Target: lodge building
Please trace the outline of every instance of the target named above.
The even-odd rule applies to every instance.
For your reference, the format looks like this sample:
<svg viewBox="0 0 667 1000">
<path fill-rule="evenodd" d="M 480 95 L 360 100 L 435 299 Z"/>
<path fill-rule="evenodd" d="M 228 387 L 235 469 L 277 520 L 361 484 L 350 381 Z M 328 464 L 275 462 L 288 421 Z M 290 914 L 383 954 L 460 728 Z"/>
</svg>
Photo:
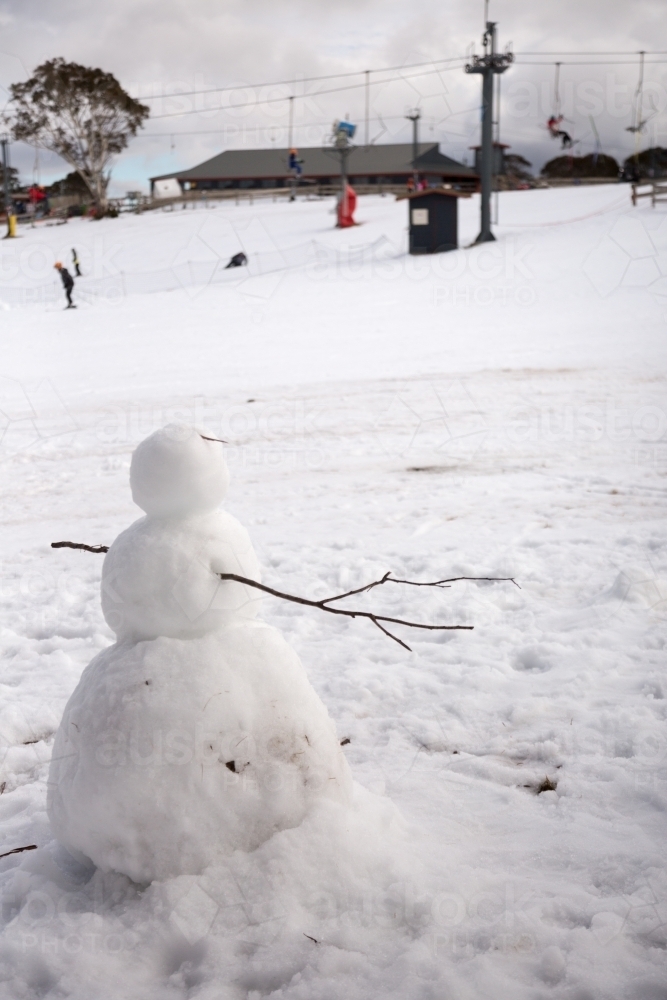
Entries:
<svg viewBox="0 0 667 1000">
<path fill-rule="evenodd" d="M 353 187 L 405 185 L 415 171 L 432 186 L 445 184 L 456 190 L 477 191 L 479 184 L 478 174 L 472 169 L 441 153 L 438 143 L 418 143 L 418 154 L 414 161 L 412 143 L 359 146 L 352 149 L 347 160 L 348 175 Z M 269 189 L 290 186 L 289 149 L 226 150 L 192 168 L 151 178 L 151 193 L 156 194 L 156 182 L 176 180 L 182 191 L 209 191 L 229 189 Z M 298 150 L 302 164 L 301 185 L 338 185 L 340 174 L 340 158 L 334 149 L 315 147 Z"/>
</svg>

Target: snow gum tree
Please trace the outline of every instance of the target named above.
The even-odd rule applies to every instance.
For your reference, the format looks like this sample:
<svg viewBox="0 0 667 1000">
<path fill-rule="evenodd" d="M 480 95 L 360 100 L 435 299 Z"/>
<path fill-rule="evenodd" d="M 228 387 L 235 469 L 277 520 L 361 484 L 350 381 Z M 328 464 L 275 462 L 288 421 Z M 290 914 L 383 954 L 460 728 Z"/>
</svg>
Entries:
<svg viewBox="0 0 667 1000">
<path fill-rule="evenodd" d="M 112 74 L 57 58 L 39 65 L 27 81 L 10 85 L 10 112 L 5 118 L 14 139 L 55 152 L 74 168 L 85 183 L 100 214 L 105 214 L 108 205 L 107 190 L 110 177 L 110 165 L 114 156 L 122 151 L 150 114 L 150 110 L 127 94 Z"/>
</svg>

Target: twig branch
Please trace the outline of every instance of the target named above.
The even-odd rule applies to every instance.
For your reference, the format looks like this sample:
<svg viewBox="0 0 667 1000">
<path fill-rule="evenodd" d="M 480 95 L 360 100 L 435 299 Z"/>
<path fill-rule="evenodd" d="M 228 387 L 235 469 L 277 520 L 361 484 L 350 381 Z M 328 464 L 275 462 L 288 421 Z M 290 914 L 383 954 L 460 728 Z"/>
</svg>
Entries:
<svg viewBox="0 0 667 1000">
<path fill-rule="evenodd" d="M 322 603 L 325 604 L 335 601 L 342 600 L 343 598 L 368 591 L 379 585 L 383 584 L 391 579 L 390 572 L 387 572 L 380 580 L 372 582 L 369 584 L 361 587 L 333 597 L 325 599 Z"/>
<path fill-rule="evenodd" d="M 511 582 L 521 589 L 513 578 L 470 577 L 464 576 L 429 582 L 421 582 L 394 578 L 389 571 L 380 579 L 361 587 L 333 597 L 325 599 L 323 603 L 327 604 L 357 594 L 362 593 L 388 582 L 419 587 L 431 587 L 443 589 L 449 589 L 449 585 L 454 582 L 464 581 L 485 582 Z"/>
<path fill-rule="evenodd" d="M 98 554 L 108 552 L 109 547 L 105 545 L 96 545 L 92 546 L 82 543 L 77 543 L 68 541 L 52 542 L 51 547 L 55 549 L 62 548 L 68 548 L 87 551 Z"/>
<path fill-rule="evenodd" d="M 376 616 L 371 616 L 371 619 L 376 626 L 385 634 L 389 637 L 398 643 L 407 650 L 411 652 L 411 648 L 402 640 L 393 634 L 387 629 L 382 625 L 381 625 Z M 464 628 L 463 626 L 459 626 L 460 628 Z"/>
<path fill-rule="evenodd" d="M 354 618 L 365 618 L 371 621 L 391 638 L 405 648 L 411 651 L 409 646 L 386 629 L 380 622 L 403 625 L 407 627 L 434 631 L 457 630 L 473 630 L 473 626 L 455 625 L 435 625 L 410 621 L 359 610 L 352 610 L 330 607 L 328 603 L 350 594 L 340 595 L 336 597 L 316 601 L 281 592 L 258 582 L 237 574 L 225 573 L 219 573 L 220 579 L 233 581 L 246 585 L 287 601 L 314 608 L 333 614 Z M 383 579 L 360 589 L 365 590 L 389 581 L 389 576 L 385 575 Z M 355 593 L 360 591 L 352 591 L 348 593 Z"/>
<path fill-rule="evenodd" d="M 460 581 L 483 582 L 511 582 L 519 589 L 521 589 L 519 585 L 514 578 L 477 577 L 463 576 L 430 582 L 421 582 L 398 579 L 387 575 L 387 581 L 407 585 L 417 586 L 438 587 L 447 588 L 449 584 Z"/>
<path fill-rule="evenodd" d="M 37 849 L 37 845 L 27 845 L 27 846 L 16 848 L 7 852 L 0 854 L 0 859 L 16 854 Z"/>
</svg>

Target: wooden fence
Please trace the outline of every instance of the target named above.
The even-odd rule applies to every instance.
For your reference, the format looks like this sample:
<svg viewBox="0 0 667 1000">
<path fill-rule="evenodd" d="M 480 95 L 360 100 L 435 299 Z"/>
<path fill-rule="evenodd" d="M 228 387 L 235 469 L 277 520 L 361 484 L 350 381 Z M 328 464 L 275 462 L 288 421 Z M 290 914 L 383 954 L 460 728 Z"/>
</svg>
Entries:
<svg viewBox="0 0 667 1000">
<path fill-rule="evenodd" d="M 642 182 L 632 184 L 632 193 L 631 197 L 633 206 L 636 206 L 639 199 L 643 198 L 650 197 L 652 207 L 655 207 L 657 202 L 667 201 L 667 182 Z M 640 188 L 647 188 L 647 190 L 640 190 Z"/>
</svg>

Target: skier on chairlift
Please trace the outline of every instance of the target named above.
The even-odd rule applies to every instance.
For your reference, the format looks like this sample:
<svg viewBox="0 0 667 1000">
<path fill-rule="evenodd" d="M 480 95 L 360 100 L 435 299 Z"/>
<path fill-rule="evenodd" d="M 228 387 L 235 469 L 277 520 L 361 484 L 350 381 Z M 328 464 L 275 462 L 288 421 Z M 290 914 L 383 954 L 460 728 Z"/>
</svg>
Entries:
<svg viewBox="0 0 667 1000">
<path fill-rule="evenodd" d="M 564 120 L 563 115 L 556 115 L 552 114 L 547 122 L 547 127 L 549 132 L 552 137 L 561 139 L 561 149 L 570 149 L 574 144 L 572 138 L 565 130 L 559 127 Z"/>
<path fill-rule="evenodd" d="M 564 117 L 560 110 L 561 105 L 559 84 L 560 76 L 560 63 L 555 63 L 555 73 L 553 107 L 552 113 L 547 122 L 547 128 L 550 136 L 561 140 L 561 149 L 571 149 L 574 145 L 574 141 L 568 132 L 561 128 Z"/>
</svg>

